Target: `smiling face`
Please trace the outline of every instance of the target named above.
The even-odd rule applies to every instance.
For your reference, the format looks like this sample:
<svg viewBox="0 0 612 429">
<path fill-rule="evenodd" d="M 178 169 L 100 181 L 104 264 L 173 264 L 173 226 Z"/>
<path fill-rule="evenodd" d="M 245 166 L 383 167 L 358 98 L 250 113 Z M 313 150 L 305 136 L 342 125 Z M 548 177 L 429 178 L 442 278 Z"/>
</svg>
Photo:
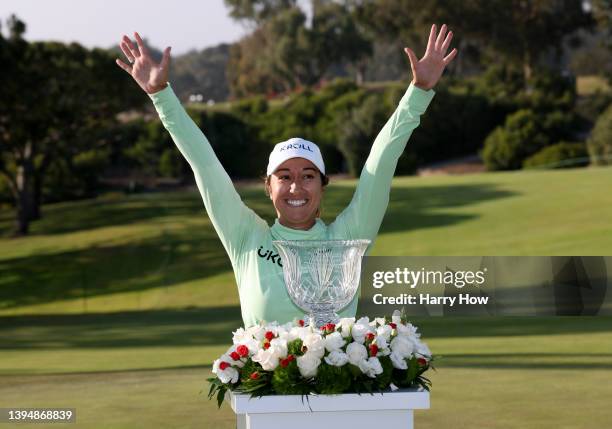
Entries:
<svg viewBox="0 0 612 429">
<path fill-rule="evenodd" d="M 279 221 L 282 225 L 295 229 L 308 230 L 314 225 L 317 217 L 324 188 L 321 179 L 321 174 L 312 162 L 303 158 L 291 158 L 281 164 L 270 177 L 266 185 L 270 197 L 276 210 Z"/>
</svg>

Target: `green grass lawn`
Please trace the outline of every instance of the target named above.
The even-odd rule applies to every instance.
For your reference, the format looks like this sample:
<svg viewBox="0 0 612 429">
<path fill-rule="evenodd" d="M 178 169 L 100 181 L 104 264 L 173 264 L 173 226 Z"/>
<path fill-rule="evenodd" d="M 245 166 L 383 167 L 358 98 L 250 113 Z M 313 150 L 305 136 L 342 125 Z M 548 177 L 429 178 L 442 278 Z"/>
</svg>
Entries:
<svg viewBox="0 0 612 429">
<path fill-rule="evenodd" d="M 137 195 L 126 197 L 112 195 L 107 198 L 49 205 L 43 208 L 44 218 L 32 225 L 32 235 L 22 238 L 8 238 L 13 220 L 10 212 L 0 214 L 0 267 L 0 314 L 34 314 L 95 312 L 234 305 L 238 302 L 234 279 L 227 256 L 205 214 L 197 192 Z M 372 255 L 612 255 L 612 168 L 590 168 L 559 171 L 537 171 L 470 175 L 455 177 L 399 178 L 395 179 L 388 211 Z M 323 219 L 330 222 L 350 201 L 356 181 L 340 181 L 325 192 Z M 272 206 L 259 185 L 240 189 L 246 203 L 269 221 L 273 218 Z"/>
<path fill-rule="evenodd" d="M 226 404 L 220 411 L 201 394 L 211 363 L 230 343 L 232 330 L 241 324 L 237 295 L 229 263 L 195 192 L 127 196 L 109 195 L 103 198 L 44 206 L 42 220 L 33 224 L 31 236 L 11 239 L 12 212 L 0 212 L 0 350 L 0 407 L 76 407 L 78 423 L 67 427 L 102 428 L 164 427 L 171 428 L 234 428 L 233 414 Z M 612 393 L 612 316 L 563 318 L 424 318 L 415 320 L 434 353 L 443 356 L 433 377 L 432 410 L 416 412 L 417 428 L 609 428 L 612 417 L 608 402 Z M 396 178 L 389 208 L 373 253 L 378 255 L 612 255 L 612 167 L 569 170 L 484 174 L 455 177 Z M 325 191 L 324 218 L 328 222 L 350 201 L 355 181 L 342 181 Z M 246 203 L 270 221 L 273 211 L 260 186 L 240 189 Z"/>
</svg>

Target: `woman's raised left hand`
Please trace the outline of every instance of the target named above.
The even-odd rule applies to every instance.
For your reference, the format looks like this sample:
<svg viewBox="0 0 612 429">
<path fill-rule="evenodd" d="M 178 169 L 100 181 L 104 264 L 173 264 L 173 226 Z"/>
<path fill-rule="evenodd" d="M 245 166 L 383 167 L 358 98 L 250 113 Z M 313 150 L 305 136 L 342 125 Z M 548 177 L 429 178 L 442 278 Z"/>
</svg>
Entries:
<svg viewBox="0 0 612 429">
<path fill-rule="evenodd" d="M 453 60 L 457 53 L 456 47 L 447 56 L 446 54 L 453 36 L 452 30 L 447 33 L 447 25 L 443 24 L 438 35 L 435 23 L 433 24 L 430 33 L 425 55 L 419 60 L 413 51 L 409 47 L 404 49 L 410 61 L 413 77 L 412 84 L 424 90 L 428 90 L 434 87 L 439 80 L 446 66 Z"/>
</svg>

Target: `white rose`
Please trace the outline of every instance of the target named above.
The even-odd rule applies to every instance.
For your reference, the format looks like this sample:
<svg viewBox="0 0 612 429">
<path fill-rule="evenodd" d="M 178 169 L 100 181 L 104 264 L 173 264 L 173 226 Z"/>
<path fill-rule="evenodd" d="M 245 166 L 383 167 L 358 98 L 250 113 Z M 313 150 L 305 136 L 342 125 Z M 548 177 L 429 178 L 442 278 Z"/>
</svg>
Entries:
<svg viewBox="0 0 612 429">
<path fill-rule="evenodd" d="M 352 334 L 354 341 L 363 344 L 365 341 L 365 337 L 367 333 L 372 332 L 372 328 L 368 325 L 359 324 L 355 324 L 352 328 Z"/>
<path fill-rule="evenodd" d="M 232 383 L 235 383 L 238 379 L 238 371 L 231 366 L 230 361 L 231 363 L 231 358 L 224 354 L 221 358 L 214 361 L 212 371 L 223 383 L 227 383 L 233 379 Z M 225 370 L 221 370 L 219 367 L 222 361 L 229 365 Z"/>
<path fill-rule="evenodd" d="M 393 352 L 390 354 L 390 358 L 394 367 L 395 368 L 403 370 L 407 369 L 407 363 L 404 357 L 403 357 L 397 353 Z"/>
<path fill-rule="evenodd" d="M 359 325 L 369 326 L 369 324 L 370 322 L 368 317 L 366 316 L 359 319 L 354 323 L 357 324 L 361 324 Z"/>
<path fill-rule="evenodd" d="M 325 353 L 325 341 L 321 335 L 317 333 L 309 333 L 303 340 L 303 346 L 306 346 L 308 353 L 313 353 L 317 358 L 321 359 Z"/>
<path fill-rule="evenodd" d="M 392 318 L 392 322 L 396 324 L 396 325 L 401 323 L 401 313 L 399 310 L 395 310 L 393 313 Z"/>
<path fill-rule="evenodd" d="M 288 331 L 284 332 L 278 337 L 284 340 L 288 343 L 298 338 L 297 333 L 294 331 Z"/>
<path fill-rule="evenodd" d="M 350 363 L 358 366 L 360 362 L 366 359 L 368 355 L 366 347 L 362 344 L 355 342 L 348 344 L 346 351 L 347 356 Z"/>
<path fill-rule="evenodd" d="M 280 326 L 273 330 L 274 334 L 275 332 L 276 337 L 282 337 L 286 335 L 288 331 L 289 330 L 286 330 L 284 326 Z"/>
<path fill-rule="evenodd" d="M 346 344 L 346 342 L 342 336 L 339 332 L 333 332 L 325 337 L 324 342 L 325 340 L 325 348 L 330 352 L 338 350 Z"/>
<path fill-rule="evenodd" d="M 230 366 L 224 370 L 220 370 L 217 372 L 217 376 L 221 381 L 221 382 L 226 384 L 230 382 L 232 383 L 236 383 L 238 381 L 239 375 L 238 371 L 234 368 Z"/>
<path fill-rule="evenodd" d="M 258 341 L 262 341 L 264 338 L 265 334 L 267 331 L 264 326 L 258 325 L 254 325 L 245 331 Z"/>
<path fill-rule="evenodd" d="M 384 317 L 381 318 L 379 317 L 374 319 L 377 325 L 381 326 L 385 325 L 386 322 Z"/>
<path fill-rule="evenodd" d="M 397 329 L 398 335 L 408 337 L 419 338 L 420 336 L 421 335 L 417 333 L 417 328 L 412 325 L 413 324 L 408 323 L 407 325 L 399 324 L 397 325 Z"/>
<path fill-rule="evenodd" d="M 383 373 L 383 369 L 377 357 L 371 357 L 367 360 L 362 360 L 358 365 L 360 369 L 363 373 L 369 377 L 374 378 L 379 374 Z"/>
<path fill-rule="evenodd" d="M 293 322 L 288 322 L 283 325 L 282 326 L 283 330 L 287 332 L 291 330 L 295 325 Z"/>
<path fill-rule="evenodd" d="M 377 336 L 374 341 L 374 342 L 378 347 L 380 350 L 385 349 L 389 347 L 387 341 L 384 336 Z"/>
<path fill-rule="evenodd" d="M 348 361 L 349 359 L 347 354 L 339 350 L 335 350 L 331 352 L 324 359 L 326 363 L 330 365 L 339 367 L 345 365 Z"/>
<path fill-rule="evenodd" d="M 271 347 L 267 350 L 261 349 L 252 357 L 253 362 L 258 362 L 264 370 L 269 371 L 273 371 L 278 366 L 279 362 L 279 356 L 277 355 L 275 350 Z"/>
<path fill-rule="evenodd" d="M 321 359 L 315 354 L 308 352 L 301 356 L 297 357 L 297 365 L 301 375 L 305 378 L 311 378 L 316 376 L 318 368 L 321 363 Z"/>
<path fill-rule="evenodd" d="M 341 333 L 344 338 L 348 338 L 351 334 L 351 329 L 352 327 L 355 322 L 355 318 L 353 317 L 351 318 L 341 318 L 337 325 L 337 329 L 341 327 Z"/>
<path fill-rule="evenodd" d="M 425 343 L 420 341 L 416 341 L 416 353 L 423 356 L 430 357 L 431 357 L 431 352 L 429 348 Z"/>
<path fill-rule="evenodd" d="M 392 352 L 398 355 L 406 358 L 411 356 L 414 351 L 414 345 L 412 341 L 407 337 L 397 336 L 392 340 L 390 345 Z"/>
<path fill-rule="evenodd" d="M 298 336 L 303 342 L 306 337 L 312 333 L 312 331 L 310 327 L 306 326 L 304 327 L 295 327 L 294 329 L 297 336 Z"/>
<path fill-rule="evenodd" d="M 287 342 L 285 339 L 279 338 L 275 338 L 270 341 L 270 345 L 269 350 L 271 350 L 274 355 L 279 358 L 283 358 L 287 356 Z"/>
<path fill-rule="evenodd" d="M 382 325 L 384 326 L 380 326 L 376 329 L 376 333 L 378 337 L 382 337 L 386 340 L 388 341 L 389 340 L 391 336 L 392 330 L 391 326 L 387 325 Z"/>
<path fill-rule="evenodd" d="M 217 374 L 219 370 L 219 365 L 221 361 L 221 359 L 216 359 L 213 363 L 212 369 L 212 373 Z"/>
<path fill-rule="evenodd" d="M 233 343 L 236 344 L 243 344 L 243 343 L 252 339 L 252 335 L 248 332 L 247 332 L 242 328 L 240 328 L 233 332 Z"/>
<path fill-rule="evenodd" d="M 261 342 L 256 340 L 252 338 L 248 340 L 246 340 L 240 341 L 240 342 L 236 344 L 236 347 L 240 345 L 246 345 L 249 350 L 249 354 L 251 355 L 256 354 L 261 348 Z"/>
<path fill-rule="evenodd" d="M 231 365 L 233 361 L 233 360 L 230 355 L 229 357 L 229 352 L 224 354 L 218 359 L 218 363 L 221 363 L 219 362 L 223 361 Z M 214 363 L 213 365 L 213 370 L 214 368 Z"/>
<path fill-rule="evenodd" d="M 307 326 L 294 326 L 289 333 L 287 338 L 292 338 L 291 342 L 292 341 L 298 338 L 303 341 L 306 336 L 311 333 L 309 327 Z"/>
<path fill-rule="evenodd" d="M 230 366 L 224 370 L 219 372 L 217 375 L 222 382 L 225 383 L 232 382 L 230 383 L 235 383 L 238 381 L 239 377 L 239 372 L 234 368 Z"/>
</svg>

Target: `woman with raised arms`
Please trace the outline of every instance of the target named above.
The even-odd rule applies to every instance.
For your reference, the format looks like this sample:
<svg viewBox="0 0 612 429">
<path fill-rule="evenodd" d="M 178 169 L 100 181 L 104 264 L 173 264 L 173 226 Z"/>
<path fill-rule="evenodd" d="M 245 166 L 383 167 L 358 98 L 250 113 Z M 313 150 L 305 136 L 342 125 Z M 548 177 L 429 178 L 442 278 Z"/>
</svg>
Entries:
<svg viewBox="0 0 612 429">
<path fill-rule="evenodd" d="M 208 215 L 230 258 L 239 290 L 242 315 L 245 326 L 251 326 L 263 320 L 284 323 L 303 316 L 303 312 L 293 304 L 285 288 L 280 258 L 273 245 L 272 240 L 335 240 L 368 239 L 374 241 L 388 205 L 391 183 L 398 159 L 402 153 L 411 134 L 420 121 L 434 95 L 433 87 L 437 84 L 445 68 L 457 54 L 456 48 L 447 54 L 453 35 L 444 24 L 438 32 L 434 24 L 431 29 L 425 55 L 419 60 L 411 49 L 404 48 L 412 68 L 413 79 L 398 106 L 376 138 L 360 176 L 357 188 L 350 203 L 329 226 L 319 218 L 321 201 L 328 181 L 324 162 L 319 149 L 315 143 L 297 137 L 276 144 L 270 154 L 266 172 L 265 188 L 277 213 L 277 218 L 271 227 L 244 204 L 205 136 L 188 115 L 171 88 L 169 81 L 170 47 L 165 49 L 160 64 L 154 62 L 138 33 L 134 33 L 135 43 L 125 35 L 119 44 L 128 61 L 116 61 L 151 98 L 162 122 L 180 151 L 191 166 Z M 341 318 L 356 316 L 358 295 L 340 314 Z"/>
</svg>

